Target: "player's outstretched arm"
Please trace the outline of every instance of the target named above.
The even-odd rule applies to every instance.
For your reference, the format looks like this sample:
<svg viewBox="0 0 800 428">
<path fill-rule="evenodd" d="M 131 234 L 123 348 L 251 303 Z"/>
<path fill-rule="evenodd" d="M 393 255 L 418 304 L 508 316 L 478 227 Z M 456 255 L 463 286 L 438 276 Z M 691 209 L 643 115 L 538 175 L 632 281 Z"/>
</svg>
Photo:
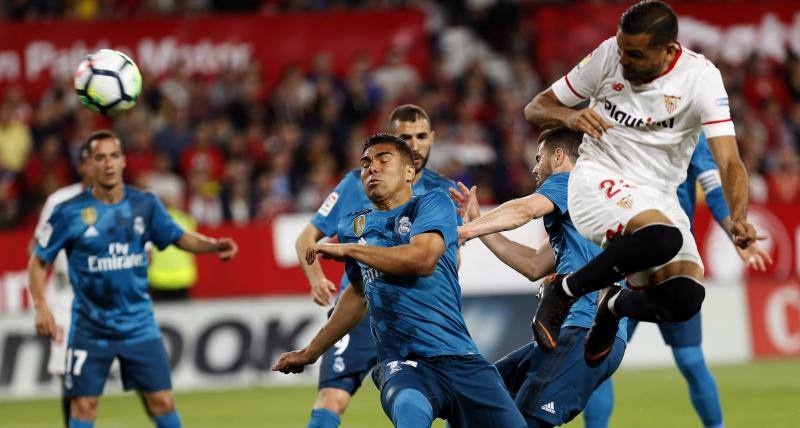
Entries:
<svg viewBox="0 0 800 428">
<path fill-rule="evenodd" d="M 336 284 L 327 279 L 319 263 L 315 261 L 314 263 L 310 264 L 305 263 L 306 257 L 306 250 L 325 236 L 323 232 L 313 224 L 309 223 L 299 235 L 295 243 L 296 253 L 302 269 L 311 286 L 311 290 L 314 302 L 322 307 L 331 304 L 332 295 L 337 292 L 338 288 Z"/>
<path fill-rule="evenodd" d="M 176 246 L 186 251 L 197 254 L 208 253 L 217 253 L 223 261 L 227 261 L 233 259 L 238 250 L 237 244 L 230 238 L 212 238 L 190 230 L 186 230 L 182 236 L 175 243 Z"/>
<path fill-rule="evenodd" d="M 470 222 L 459 228 L 459 238 L 464 240 L 504 231 L 516 229 L 535 219 L 550 213 L 555 209 L 554 204 L 547 198 L 539 194 L 535 194 L 525 197 L 511 200 L 504 203 L 480 218 Z"/>
<path fill-rule="evenodd" d="M 57 341 L 62 340 L 57 335 L 57 328 L 53 317 L 46 302 L 44 290 L 47 273 L 50 265 L 34 253 L 30 256 L 28 269 L 29 279 L 29 287 L 34 303 L 36 314 L 36 330 L 38 335 L 43 336 L 48 336 Z"/>
<path fill-rule="evenodd" d="M 355 284 L 345 289 L 330 318 L 306 347 L 300 350 L 284 353 L 272 368 L 273 371 L 279 371 L 283 373 L 299 373 L 303 371 L 305 366 L 314 363 L 319 357 L 359 323 L 367 312 L 367 303 L 363 293 L 362 284 Z"/>
<path fill-rule="evenodd" d="M 573 130 L 586 133 L 599 140 L 605 131 L 614 126 L 608 123 L 592 108 L 586 108 L 578 110 L 568 107 L 559 100 L 552 88 L 548 89 L 538 94 L 524 109 L 524 116 L 527 121 L 541 128 L 546 129 L 561 126 L 565 126 Z"/>
<path fill-rule="evenodd" d="M 723 190 L 731 212 L 730 231 L 734 239 L 734 243 L 741 248 L 746 248 L 756 240 L 756 232 L 753 226 L 747 222 L 748 192 L 748 182 L 746 170 L 739 156 L 737 143 L 734 136 L 720 136 L 718 137 L 708 138 L 708 143 L 719 169 Z"/>
</svg>

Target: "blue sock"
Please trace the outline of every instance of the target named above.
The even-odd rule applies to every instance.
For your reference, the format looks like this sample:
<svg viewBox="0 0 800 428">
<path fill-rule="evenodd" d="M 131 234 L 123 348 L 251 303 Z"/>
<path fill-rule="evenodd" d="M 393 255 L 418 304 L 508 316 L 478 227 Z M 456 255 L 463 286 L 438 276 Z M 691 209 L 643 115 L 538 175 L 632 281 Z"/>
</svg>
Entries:
<svg viewBox="0 0 800 428">
<path fill-rule="evenodd" d="M 679 369 L 688 382 L 691 401 L 697 413 L 700 417 L 705 427 L 721 428 L 723 424 L 722 411 L 716 383 L 707 366 L 700 346 L 690 346 L 688 347 L 673 348 L 673 354 Z"/>
<path fill-rule="evenodd" d="M 172 412 L 158 416 L 154 416 L 153 418 L 156 423 L 156 428 L 181 428 L 181 422 L 177 410 L 173 410 Z"/>
<path fill-rule="evenodd" d="M 313 409 L 311 413 L 311 418 L 306 428 L 337 428 L 340 424 L 340 417 L 334 412 L 330 410 L 322 408 L 317 409 Z"/>
<path fill-rule="evenodd" d="M 94 421 L 90 421 L 80 420 L 72 418 L 70 418 L 69 421 L 69 428 L 94 428 Z"/>
<path fill-rule="evenodd" d="M 419 391 L 412 388 L 408 388 L 400 391 L 394 399 L 391 408 L 391 418 L 396 428 L 423 428 L 430 427 L 434 419 L 431 405 L 425 396 Z"/>
<path fill-rule="evenodd" d="M 585 428 L 607 428 L 609 425 L 610 417 L 613 409 L 614 399 L 614 392 L 611 377 L 596 388 L 592 394 L 583 411 L 584 424 Z"/>
</svg>

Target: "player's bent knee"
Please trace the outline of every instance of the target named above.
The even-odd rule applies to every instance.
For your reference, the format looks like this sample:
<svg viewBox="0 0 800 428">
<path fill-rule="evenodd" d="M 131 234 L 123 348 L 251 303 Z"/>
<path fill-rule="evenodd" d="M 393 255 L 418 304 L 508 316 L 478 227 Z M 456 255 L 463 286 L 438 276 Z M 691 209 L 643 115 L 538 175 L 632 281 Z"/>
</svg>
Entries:
<svg viewBox="0 0 800 428">
<path fill-rule="evenodd" d="M 662 320 L 670 322 L 683 322 L 688 320 L 700 311 L 703 302 L 705 297 L 705 289 L 702 284 L 690 277 L 679 276 L 667 280 L 654 287 L 651 291 L 659 298 L 662 314 Z"/>
<path fill-rule="evenodd" d="M 335 388 L 321 388 L 318 393 L 317 399 L 314 405 L 314 409 L 318 409 L 322 408 L 333 412 L 340 416 L 342 416 L 349 404 L 351 396 L 347 391 Z"/>
<path fill-rule="evenodd" d="M 159 391 L 157 392 L 144 394 L 147 407 L 153 416 L 158 416 L 170 413 L 175 410 L 175 406 L 173 397 L 170 391 Z"/>
<path fill-rule="evenodd" d="M 71 400 L 71 408 L 70 417 L 81 420 L 95 420 L 99 403 L 98 397 L 76 397 Z"/>
<path fill-rule="evenodd" d="M 394 398 L 391 408 L 391 418 L 397 427 L 421 427 L 430 426 L 433 420 L 433 413 L 432 406 L 423 393 L 418 390 L 411 388 L 400 390 Z"/>
</svg>

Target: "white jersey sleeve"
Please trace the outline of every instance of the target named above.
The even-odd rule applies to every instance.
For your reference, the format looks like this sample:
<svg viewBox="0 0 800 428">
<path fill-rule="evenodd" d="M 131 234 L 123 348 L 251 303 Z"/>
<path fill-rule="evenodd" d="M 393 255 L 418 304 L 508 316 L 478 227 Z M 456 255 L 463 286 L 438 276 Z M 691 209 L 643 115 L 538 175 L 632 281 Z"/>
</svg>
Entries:
<svg viewBox="0 0 800 428">
<path fill-rule="evenodd" d="M 729 105 L 728 95 L 725 89 L 720 71 L 710 63 L 707 62 L 707 66 L 701 78 L 697 80 L 695 91 L 695 107 L 700 117 L 702 129 L 707 138 L 711 138 L 723 136 L 735 136 L 734 126 L 731 117 Z"/>
<path fill-rule="evenodd" d="M 553 84 L 551 88 L 558 99 L 566 106 L 574 106 L 596 95 L 607 73 L 612 69 L 607 62 L 613 61 L 613 52 L 617 50 L 616 38 L 612 37 L 600 44 L 593 52 L 588 55 L 567 74 Z"/>
</svg>

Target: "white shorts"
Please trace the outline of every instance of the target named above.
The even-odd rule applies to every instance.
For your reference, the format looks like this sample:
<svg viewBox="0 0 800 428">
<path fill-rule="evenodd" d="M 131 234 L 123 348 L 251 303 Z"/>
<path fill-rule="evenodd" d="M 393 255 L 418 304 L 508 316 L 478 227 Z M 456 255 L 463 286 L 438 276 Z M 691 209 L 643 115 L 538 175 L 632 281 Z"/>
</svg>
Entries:
<svg viewBox="0 0 800 428">
<path fill-rule="evenodd" d="M 603 247 L 616 236 L 623 233 L 629 221 L 639 213 L 649 210 L 661 211 L 682 232 L 683 244 L 679 252 L 669 263 L 676 261 L 691 261 L 704 268 L 691 229 L 691 224 L 686 214 L 681 207 L 676 192 L 668 192 L 627 180 L 620 174 L 587 160 L 579 160 L 570 175 L 568 191 L 568 204 L 570 217 L 578 232 L 586 238 Z M 663 265 L 633 275 L 627 280 L 634 286 L 648 285 L 649 276 Z"/>
<path fill-rule="evenodd" d="M 53 292 L 47 297 L 49 308 L 54 318 L 56 326 L 59 332 L 60 341 L 55 340 L 51 340 L 50 353 L 48 364 L 48 373 L 55 375 L 64 375 L 66 371 L 66 357 L 67 341 L 71 323 L 71 315 L 72 293 L 57 292 Z M 54 287 L 48 287 L 51 291 Z"/>
</svg>

